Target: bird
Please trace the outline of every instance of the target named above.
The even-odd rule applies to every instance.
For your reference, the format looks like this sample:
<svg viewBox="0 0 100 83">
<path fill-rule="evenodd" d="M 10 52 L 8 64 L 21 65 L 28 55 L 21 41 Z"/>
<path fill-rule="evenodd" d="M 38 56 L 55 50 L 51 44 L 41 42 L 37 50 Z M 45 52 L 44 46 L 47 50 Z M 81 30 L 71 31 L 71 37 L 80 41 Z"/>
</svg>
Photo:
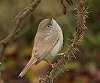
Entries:
<svg viewBox="0 0 100 83">
<path fill-rule="evenodd" d="M 36 65 L 40 62 L 44 60 L 45 61 L 50 62 L 54 60 L 58 53 L 61 49 L 63 45 L 63 33 L 61 28 L 56 21 L 52 18 L 48 19 L 44 19 L 39 23 L 36 35 L 35 34 L 34 45 L 32 51 L 31 57 L 29 61 L 22 71 L 21 72 L 18 77 L 23 77 L 28 70 L 29 70 L 32 65 Z"/>
</svg>

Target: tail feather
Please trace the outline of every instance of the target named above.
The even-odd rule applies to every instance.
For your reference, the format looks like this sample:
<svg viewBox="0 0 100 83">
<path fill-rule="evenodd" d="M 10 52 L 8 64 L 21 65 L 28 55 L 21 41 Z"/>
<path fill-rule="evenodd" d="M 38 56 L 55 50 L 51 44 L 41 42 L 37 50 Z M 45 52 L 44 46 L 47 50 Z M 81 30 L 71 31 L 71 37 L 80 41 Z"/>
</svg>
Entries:
<svg viewBox="0 0 100 83">
<path fill-rule="evenodd" d="M 37 60 L 34 56 L 32 57 L 31 58 L 27 64 L 21 72 L 18 77 L 23 77 L 25 74 L 29 69 L 32 65 L 36 63 Z"/>
</svg>

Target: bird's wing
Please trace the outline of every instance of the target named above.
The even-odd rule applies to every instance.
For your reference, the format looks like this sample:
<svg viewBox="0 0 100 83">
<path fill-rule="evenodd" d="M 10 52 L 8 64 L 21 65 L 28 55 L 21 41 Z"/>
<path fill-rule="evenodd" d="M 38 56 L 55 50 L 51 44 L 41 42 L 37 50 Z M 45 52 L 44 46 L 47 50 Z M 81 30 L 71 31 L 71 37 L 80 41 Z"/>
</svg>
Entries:
<svg viewBox="0 0 100 83">
<path fill-rule="evenodd" d="M 46 55 L 48 55 L 53 48 L 57 43 L 59 39 L 59 33 L 57 32 L 52 31 L 52 33 L 40 33 L 42 34 L 38 33 L 40 34 L 37 33 L 35 38 L 33 51 L 33 55 L 38 59 L 41 61 Z"/>
</svg>

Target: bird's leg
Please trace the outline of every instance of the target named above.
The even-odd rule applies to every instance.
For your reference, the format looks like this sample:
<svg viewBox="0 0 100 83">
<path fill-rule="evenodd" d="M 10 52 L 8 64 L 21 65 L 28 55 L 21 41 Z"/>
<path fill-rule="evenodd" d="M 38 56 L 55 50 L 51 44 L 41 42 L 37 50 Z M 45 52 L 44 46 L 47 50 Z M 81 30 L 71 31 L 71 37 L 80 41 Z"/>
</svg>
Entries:
<svg viewBox="0 0 100 83">
<path fill-rule="evenodd" d="M 44 60 L 52 66 L 52 68 L 54 68 L 54 64 L 50 63 L 48 60 Z"/>
</svg>

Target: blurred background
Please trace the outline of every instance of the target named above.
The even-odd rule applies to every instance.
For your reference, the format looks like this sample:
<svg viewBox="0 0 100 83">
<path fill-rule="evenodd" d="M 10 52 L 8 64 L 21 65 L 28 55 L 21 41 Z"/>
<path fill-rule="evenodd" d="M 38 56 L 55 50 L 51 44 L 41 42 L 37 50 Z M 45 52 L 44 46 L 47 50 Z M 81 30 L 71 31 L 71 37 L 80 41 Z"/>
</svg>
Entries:
<svg viewBox="0 0 100 83">
<path fill-rule="evenodd" d="M 23 78 L 18 78 L 18 76 L 21 71 L 27 63 L 29 60 L 31 56 L 32 46 L 33 48 L 34 39 L 37 29 L 39 22 L 44 19 L 47 18 L 53 17 L 58 23 L 61 27 L 63 31 L 64 35 L 64 46 L 61 51 L 62 52 L 64 52 L 71 43 L 72 42 L 67 39 L 71 39 L 73 38 L 73 34 L 75 30 L 73 27 L 74 27 L 75 23 L 75 15 L 72 11 L 73 7 L 69 5 L 66 3 L 67 10 L 67 14 L 63 16 L 63 12 L 60 0 L 42 0 L 42 1 L 38 7 L 36 8 L 34 12 L 30 14 L 27 18 L 25 18 L 22 28 L 15 41 L 13 42 L 5 49 L 3 57 L 4 60 L 2 68 L 2 75 L 0 78 L 0 83 L 37 83 L 38 78 L 40 77 L 44 77 L 47 72 L 51 70 L 51 66 L 47 63 L 44 61 L 35 66 L 32 66 L 31 68 Z M 71 61 L 66 65 L 66 69 L 70 71 L 66 71 L 66 73 L 59 76 L 57 80 L 53 83 L 100 83 L 100 0 L 84 0 L 88 9 L 89 13 L 89 17 L 87 20 L 86 26 L 88 27 L 84 39 L 79 48 L 81 52 L 77 52 L 76 56 L 77 58 Z M 4 39 L 11 31 L 13 29 L 14 23 L 11 22 L 14 17 L 24 8 L 28 5 L 31 0 L 0 0 L 0 40 Z"/>
</svg>

